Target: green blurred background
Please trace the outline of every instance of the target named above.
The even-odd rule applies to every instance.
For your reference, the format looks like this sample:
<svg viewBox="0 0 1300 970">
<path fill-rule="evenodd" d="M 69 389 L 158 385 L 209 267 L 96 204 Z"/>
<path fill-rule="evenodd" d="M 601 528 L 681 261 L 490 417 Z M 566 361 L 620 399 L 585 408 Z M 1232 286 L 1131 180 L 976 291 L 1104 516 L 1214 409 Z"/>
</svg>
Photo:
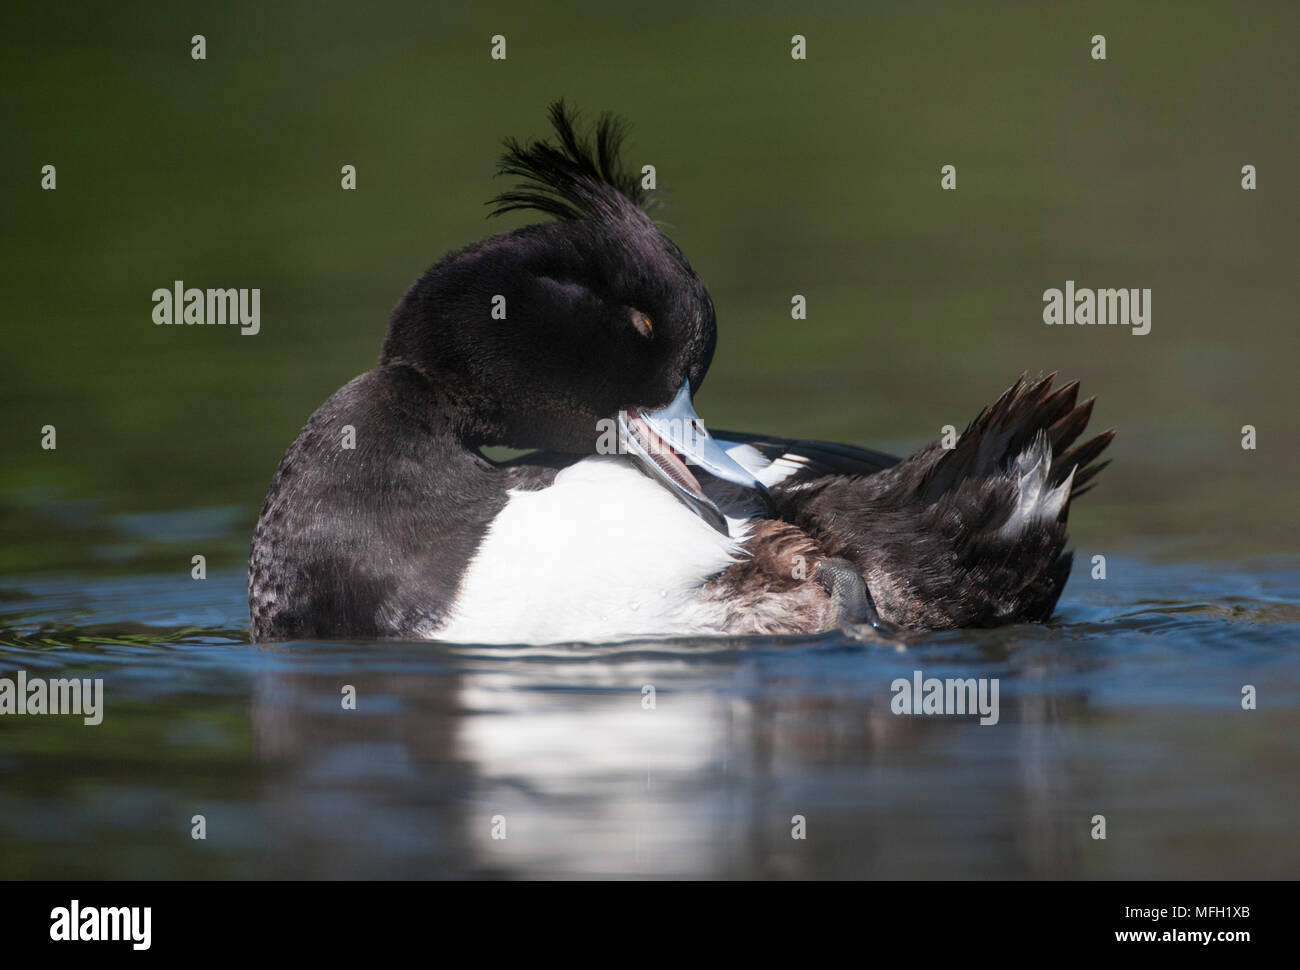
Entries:
<svg viewBox="0 0 1300 970">
<path fill-rule="evenodd" d="M 561 96 L 590 113 L 611 109 L 632 121 L 629 165 L 655 164 L 668 207 L 657 213 L 710 287 L 719 315 L 720 347 L 696 408 L 711 426 L 821 437 L 905 451 L 970 418 L 1023 371 L 1058 371 L 1098 397 L 1095 427 L 1117 426 L 1112 465 L 1072 519 L 1080 549 L 1214 560 L 1297 549 L 1297 178 L 1300 6 L 1293 3 L 923 4 L 478 3 L 474 5 L 339 3 L 8 4 L 0 16 L 5 141 L 1 316 L 4 332 L 0 571 L 187 569 L 190 551 L 207 551 L 210 566 L 239 564 L 274 466 L 308 415 L 340 385 L 374 363 L 390 309 L 413 279 L 444 252 L 529 219 L 484 220 L 500 138 L 545 135 L 545 104 Z M 1048 328 L 1041 322 L 1042 292 L 1072 279 L 1081 286 L 1152 288 L 1153 330 L 1140 338 L 1121 328 Z M 234 328 L 155 327 L 150 294 L 179 278 L 196 287 L 261 287 L 262 333 L 246 338 Z M 957 166 L 958 191 L 939 191 L 941 165 Z M 340 190 L 341 165 L 357 166 L 358 191 Z M 489 59 L 490 36 L 507 36 L 508 60 Z M 39 448 L 43 424 L 57 425 L 58 451 Z M 1241 450 L 1241 425 L 1258 427 L 1258 450 Z M 190 35 L 206 35 L 207 60 L 190 59 Z M 1242 165 L 1257 166 L 1259 190 L 1241 190 Z M 789 318 L 794 293 L 808 297 L 808 320 Z M 793 33 L 807 36 L 808 60 L 790 59 Z M 1107 36 L 1107 61 L 1090 58 L 1092 34 Z M 39 188 L 45 163 L 57 165 L 58 190 Z"/>
</svg>

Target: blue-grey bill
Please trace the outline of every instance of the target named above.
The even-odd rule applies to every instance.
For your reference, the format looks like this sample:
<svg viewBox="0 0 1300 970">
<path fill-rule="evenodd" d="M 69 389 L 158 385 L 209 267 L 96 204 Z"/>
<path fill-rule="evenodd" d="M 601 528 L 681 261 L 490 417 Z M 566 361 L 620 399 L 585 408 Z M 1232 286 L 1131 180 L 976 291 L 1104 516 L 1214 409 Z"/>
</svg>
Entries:
<svg viewBox="0 0 1300 970">
<path fill-rule="evenodd" d="M 689 384 L 685 382 L 669 405 L 649 413 L 631 407 L 618 415 L 618 426 L 627 452 L 639 462 L 644 469 L 720 533 L 729 534 L 725 516 L 705 494 L 686 463 L 696 465 L 715 477 L 757 492 L 766 501 L 766 488 L 753 474 L 729 456 L 711 436 L 693 409 Z"/>
</svg>

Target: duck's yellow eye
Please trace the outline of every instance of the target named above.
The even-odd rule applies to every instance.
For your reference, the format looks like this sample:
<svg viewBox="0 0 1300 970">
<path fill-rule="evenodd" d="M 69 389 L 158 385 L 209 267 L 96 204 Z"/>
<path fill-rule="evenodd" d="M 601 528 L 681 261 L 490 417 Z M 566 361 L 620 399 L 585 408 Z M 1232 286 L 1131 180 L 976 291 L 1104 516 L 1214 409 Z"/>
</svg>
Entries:
<svg viewBox="0 0 1300 970">
<path fill-rule="evenodd" d="M 644 337 L 649 338 L 653 337 L 653 326 L 648 316 L 638 311 L 633 311 L 632 316 L 634 325 L 638 332 Z"/>
</svg>

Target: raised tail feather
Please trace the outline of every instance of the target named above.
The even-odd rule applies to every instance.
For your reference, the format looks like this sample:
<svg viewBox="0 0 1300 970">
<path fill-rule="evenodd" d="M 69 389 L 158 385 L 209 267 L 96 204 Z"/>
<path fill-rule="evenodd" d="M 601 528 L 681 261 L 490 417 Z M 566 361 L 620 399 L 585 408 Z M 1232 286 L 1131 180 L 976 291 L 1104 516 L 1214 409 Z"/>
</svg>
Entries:
<svg viewBox="0 0 1300 970">
<path fill-rule="evenodd" d="M 775 515 L 811 534 L 827 556 L 846 558 L 860 568 L 882 618 L 913 629 L 941 629 L 1047 620 L 1069 576 L 1072 556 L 1064 550 L 1070 501 L 1090 489 L 1104 464 L 1095 462 L 1115 434 L 1109 430 L 1076 445 L 1092 414 L 1092 398 L 1077 404 L 1077 381 L 1053 390 L 1054 374 L 1033 381 L 1023 377 L 972 421 L 950 450 L 935 441 L 895 465 L 869 475 L 830 475 L 774 489 Z"/>
</svg>

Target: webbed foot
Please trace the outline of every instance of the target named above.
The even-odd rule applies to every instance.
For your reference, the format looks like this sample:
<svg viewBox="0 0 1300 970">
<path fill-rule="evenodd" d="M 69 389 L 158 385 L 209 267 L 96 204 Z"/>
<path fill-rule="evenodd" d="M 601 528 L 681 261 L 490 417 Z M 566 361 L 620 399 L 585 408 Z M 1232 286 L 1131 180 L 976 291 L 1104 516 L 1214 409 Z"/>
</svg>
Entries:
<svg viewBox="0 0 1300 970">
<path fill-rule="evenodd" d="M 889 636 L 898 632 L 898 627 L 880 617 L 864 580 L 853 564 L 843 558 L 833 558 L 820 561 L 816 568 L 816 577 L 831 598 L 826 617 L 826 625 L 832 629 L 855 625 L 869 625 L 882 635 Z"/>
</svg>

